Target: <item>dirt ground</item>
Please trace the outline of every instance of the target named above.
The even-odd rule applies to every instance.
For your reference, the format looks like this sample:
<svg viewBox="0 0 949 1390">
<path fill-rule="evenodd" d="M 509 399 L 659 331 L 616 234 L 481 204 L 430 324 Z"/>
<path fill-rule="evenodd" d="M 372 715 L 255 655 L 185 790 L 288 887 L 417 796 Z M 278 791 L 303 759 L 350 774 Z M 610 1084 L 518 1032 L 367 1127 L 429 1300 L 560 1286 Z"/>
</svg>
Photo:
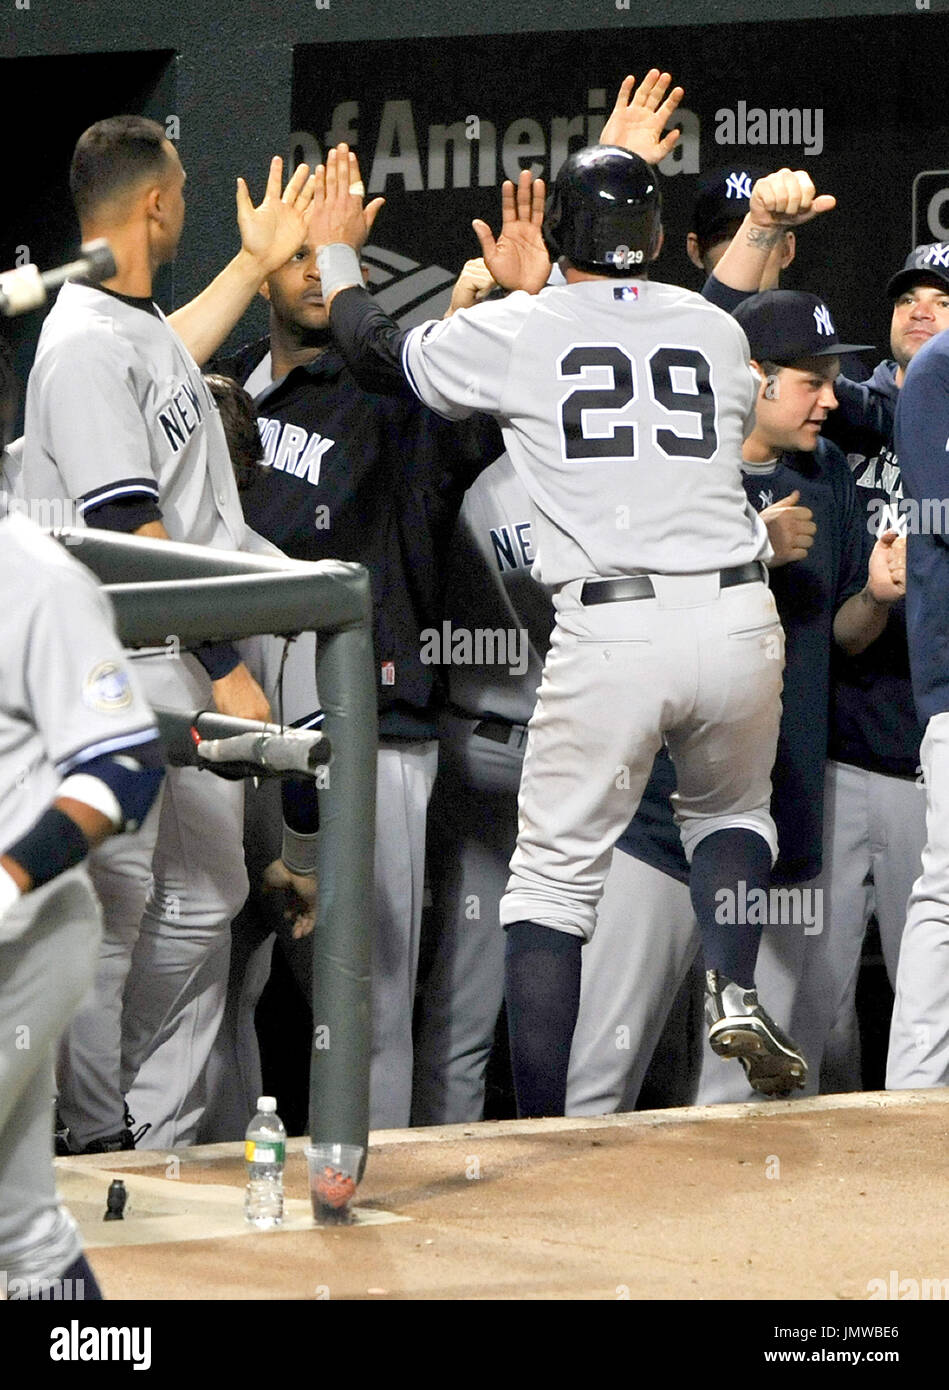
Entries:
<svg viewBox="0 0 949 1390">
<path fill-rule="evenodd" d="M 56 1161 L 63 1196 L 80 1223 L 105 1294 L 112 1299 L 412 1299 L 775 1299 L 866 1300 L 876 1279 L 944 1279 L 949 1292 L 949 1204 L 945 1200 L 949 1147 L 948 1090 L 828 1097 L 816 1100 L 645 1112 L 593 1120 L 526 1121 L 374 1133 L 353 1226 L 316 1228 L 310 1214 L 303 1140 L 290 1140 L 286 1167 L 287 1223 L 278 1231 L 250 1234 L 244 1227 L 242 1145 L 216 1145 L 169 1154 L 153 1151 Z M 115 1175 L 127 1184 L 128 1205 L 124 1221 L 103 1223 L 106 1190 Z"/>
</svg>

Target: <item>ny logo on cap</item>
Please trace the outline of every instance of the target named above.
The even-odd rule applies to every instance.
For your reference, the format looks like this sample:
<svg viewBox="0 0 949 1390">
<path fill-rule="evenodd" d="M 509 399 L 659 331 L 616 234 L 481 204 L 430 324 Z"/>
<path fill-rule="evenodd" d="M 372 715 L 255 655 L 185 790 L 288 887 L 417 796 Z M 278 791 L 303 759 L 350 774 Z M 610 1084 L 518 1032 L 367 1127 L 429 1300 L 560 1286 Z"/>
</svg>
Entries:
<svg viewBox="0 0 949 1390">
<path fill-rule="evenodd" d="M 829 310 L 826 305 L 820 304 L 813 309 L 814 316 L 818 333 L 824 335 L 830 336 L 834 335 L 835 331 L 830 315 Z"/>
<path fill-rule="evenodd" d="M 925 255 L 921 260 L 920 265 L 937 265 L 943 267 L 949 267 L 949 243 L 938 243 L 928 247 Z"/>
<path fill-rule="evenodd" d="M 745 172 L 734 172 L 727 175 L 725 192 L 726 198 L 750 198 L 752 189 L 750 176 Z"/>
</svg>

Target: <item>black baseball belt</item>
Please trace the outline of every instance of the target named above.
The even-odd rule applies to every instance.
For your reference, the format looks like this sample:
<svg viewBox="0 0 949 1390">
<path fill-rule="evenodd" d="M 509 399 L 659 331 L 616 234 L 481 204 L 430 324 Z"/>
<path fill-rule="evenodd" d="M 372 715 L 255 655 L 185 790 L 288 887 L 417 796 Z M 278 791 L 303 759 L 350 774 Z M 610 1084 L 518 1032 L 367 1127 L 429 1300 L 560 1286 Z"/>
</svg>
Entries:
<svg viewBox="0 0 949 1390">
<path fill-rule="evenodd" d="M 580 601 L 585 606 L 621 601 L 629 601 L 656 597 L 656 591 L 650 575 L 621 576 L 613 579 L 585 581 L 581 590 Z M 719 571 L 720 589 L 753 582 L 763 582 L 767 576 L 763 562 L 756 561 Z"/>
<path fill-rule="evenodd" d="M 487 739 L 494 742 L 507 745 L 510 741 L 512 733 L 516 730 L 524 731 L 525 726 L 512 724 L 503 720 L 490 717 L 479 722 L 472 731 L 474 736 Z"/>
<path fill-rule="evenodd" d="M 482 717 L 470 713 L 449 702 L 446 705 L 446 712 L 458 719 L 468 722 L 476 721 L 471 732 L 476 737 L 484 738 L 500 744 L 508 744 L 515 732 L 522 736 L 526 731 L 526 723 L 518 723 L 499 716 L 488 714 Z"/>
</svg>

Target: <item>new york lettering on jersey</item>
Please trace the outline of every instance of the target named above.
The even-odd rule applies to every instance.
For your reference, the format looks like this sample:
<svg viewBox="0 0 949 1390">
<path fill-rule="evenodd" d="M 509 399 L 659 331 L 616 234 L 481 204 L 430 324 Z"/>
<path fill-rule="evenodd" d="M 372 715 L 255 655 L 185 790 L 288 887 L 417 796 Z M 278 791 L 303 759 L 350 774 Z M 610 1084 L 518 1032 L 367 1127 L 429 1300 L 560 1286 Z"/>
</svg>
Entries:
<svg viewBox="0 0 949 1390">
<path fill-rule="evenodd" d="M 209 409 L 217 409 L 202 376 L 194 381 L 184 380 L 176 385 L 165 404 L 157 411 L 157 423 L 163 432 L 172 452 L 178 454 L 201 423 Z"/>
<path fill-rule="evenodd" d="M 513 570 L 533 564 L 534 556 L 531 534 L 531 524 L 528 520 L 498 526 L 491 529 L 490 536 L 499 571 Z"/>
<path fill-rule="evenodd" d="M 315 486 L 320 482 L 321 465 L 325 455 L 335 446 L 336 440 L 287 421 L 259 416 L 258 421 L 263 449 L 262 463 L 278 471 L 287 473 L 304 480 Z"/>
</svg>

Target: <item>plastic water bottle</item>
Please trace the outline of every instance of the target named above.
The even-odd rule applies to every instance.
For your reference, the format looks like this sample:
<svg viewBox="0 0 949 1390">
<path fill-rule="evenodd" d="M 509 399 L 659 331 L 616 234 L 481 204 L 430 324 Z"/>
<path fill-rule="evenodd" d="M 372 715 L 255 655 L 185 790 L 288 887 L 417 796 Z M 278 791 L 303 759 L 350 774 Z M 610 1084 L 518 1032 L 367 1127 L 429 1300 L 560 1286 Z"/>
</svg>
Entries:
<svg viewBox="0 0 949 1390">
<path fill-rule="evenodd" d="M 261 1096 L 257 1102 L 257 1112 L 248 1126 L 245 1136 L 245 1156 L 247 1175 L 245 1202 L 245 1219 L 257 1229 L 269 1229 L 281 1224 L 283 1217 L 283 1173 L 285 1158 L 286 1129 L 276 1113 L 276 1100 L 270 1096 Z"/>
</svg>

